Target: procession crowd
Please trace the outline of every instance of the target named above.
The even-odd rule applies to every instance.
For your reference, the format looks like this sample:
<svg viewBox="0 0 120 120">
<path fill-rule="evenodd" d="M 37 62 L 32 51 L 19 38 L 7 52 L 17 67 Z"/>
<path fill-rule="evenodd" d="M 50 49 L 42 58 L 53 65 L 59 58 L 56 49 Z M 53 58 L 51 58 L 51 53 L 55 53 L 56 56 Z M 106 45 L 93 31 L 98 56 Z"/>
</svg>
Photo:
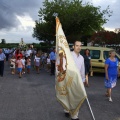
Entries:
<svg viewBox="0 0 120 120">
<path fill-rule="evenodd" d="M 23 77 L 22 76 L 22 74 L 26 74 L 24 73 L 30 74 L 31 70 L 31 68 L 34 68 L 35 69 L 37 74 L 39 74 L 41 68 L 44 68 L 48 71 L 46 72 L 50 72 L 51 64 L 50 57 L 50 53 L 45 53 L 41 51 L 38 51 L 35 49 L 28 48 L 27 50 L 23 50 L 19 48 L 15 49 L 6 49 L 5 48 L 4 53 L 2 49 L 0 49 L 0 55 L 1 53 L 0 60 L 0 73 L 1 77 L 3 77 L 4 67 L 5 60 L 6 61 L 8 61 L 10 68 L 11 74 L 13 74 L 13 75 L 17 73 L 19 74 L 19 78 Z"/>
<path fill-rule="evenodd" d="M 55 68 L 56 54 L 56 50 L 54 49 L 50 50 L 52 51 L 48 53 L 45 53 L 38 51 L 35 49 L 28 48 L 28 49 L 24 51 L 21 49 L 10 50 L 8 49 L 5 50 L 3 54 L 2 49 L 0 49 L 0 76 L 3 77 L 4 65 L 5 60 L 10 62 L 11 75 L 12 73 L 13 75 L 18 73 L 20 79 L 22 76 L 22 74 L 30 74 L 31 70 L 31 67 L 33 67 L 36 69 L 36 73 L 38 74 L 40 73 L 40 69 L 41 67 L 46 68 L 49 73 L 50 71 L 50 75 L 54 75 L 55 73 Z M 91 60 L 90 53 L 89 49 L 86 49 L 84 55 L 80 55 L 81 46 L 81 42 L 79 41 L 75 41 L 74 46 L 74 50 L 71 52 L 76 65 L 79 71 L 83 82 L 86 87 L 89 87 L 88 79 L 88 75 L 90 71 L 91 65 Z M 105 94 L 108 98 L 109 101 L 112 102 L 111 94 L 112 88 L 114 88 L 116 85 L 118 74 L 118 65 L 119 61 L 115 58 L 115 51 L 113 50 L 112 49 L 109 53 L 109 57 L 105 62 L 105 78 L 104 83 L 107 90 Z M 76 115 L 72 116 L 72 120 L 79 120 L 78 116 L 78 112 Z M 67 116 L 69 115 L 69 111 L 65 110 L 65 116 Z M 17 71 L 16 69 L 17 67 Z"/>
</svg>

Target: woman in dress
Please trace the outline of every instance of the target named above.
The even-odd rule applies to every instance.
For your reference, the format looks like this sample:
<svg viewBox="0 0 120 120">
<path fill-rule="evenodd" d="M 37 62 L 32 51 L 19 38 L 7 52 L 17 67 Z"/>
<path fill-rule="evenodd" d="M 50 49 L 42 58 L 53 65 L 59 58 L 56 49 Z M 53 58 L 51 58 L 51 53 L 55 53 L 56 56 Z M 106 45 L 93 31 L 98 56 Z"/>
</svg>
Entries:
<svg viewBox="0 0 120 120">
<path fill-rule="evenodd" d="M 85 69 L 85 78 L 86 76 L 85 85 L 87 87 L 89 87 L 88 76 L 88 75 L 90 71 L 91 62 L 91 58 L 89 49 L 86 49 L 84 53 L 84 57 L 83 55 L 84 59 Z"/>
<path fill-rule="evenodd" d="M 39 74 L 40 61 L 40 57 L 39 54 L 36 54 L 34 61 L 34 65 L 36 69 L 37 74 Z"/>
<path fill-rule="evenodd" d="M 18 60 L 18 56 L 20 56 L 21 60 L 23 56 L 21 51 L 19 50 L 21 49 L 17 49 L 15 53 L 16 59 L 17 60 Z"/>
<path fill-rule="evenodd" d="M 116 57 L 115 59 L 115 52 L 116 51 L 112 50 L 109 52 L 109 56 L 110 56 L 105 62 L 105 87 L 107 88 L 106 95 L 111 103 L 112 101 L 111 95 L 112 89 L 112 87 L 113 89 L 116 85 L 118 74 L 118 67 L 119 61 L 118 61 Z"/>
<path fill-rule="evenodd" d="M 15 74 L 15 68 L 16 60 L 14 54 L 10 60 L 10 62 L 11 74 Z"/>
<path fill-rule="evenodd" d="M 31 65 L 31 60 L 29 55 L 26 60 L 27 73 L 29 74 L 30 73 Z"/>
<path fill-rule="evenodd" d="M 22 76 L 22 72 L 23 64 L 20 56 L 18 56 L 16 63 L 18 68 L 19 76 L 20 79 Z"/>
</svg>

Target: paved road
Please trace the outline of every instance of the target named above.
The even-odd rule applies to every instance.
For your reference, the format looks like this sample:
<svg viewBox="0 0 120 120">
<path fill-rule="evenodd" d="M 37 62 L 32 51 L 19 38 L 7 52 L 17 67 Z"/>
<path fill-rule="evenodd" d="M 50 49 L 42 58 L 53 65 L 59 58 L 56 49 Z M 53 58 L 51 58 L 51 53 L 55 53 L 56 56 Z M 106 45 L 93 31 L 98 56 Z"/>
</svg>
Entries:
<svg viewBox="0 0 120 120">
<path fill-rule="evenodd" d="M 41 70 L 40 74 L 36 74 L 34 70 L 32 73 L 28 75 L 29 74 L 25 74 L 20 80 L 17 75 L 12 75 L 10 74 L 10 70 L 8 64 L 6 63 L 5 69 L 5 73 L 3 78 L 0 77 L 0 120 L 68 120 L 70 119 L 64 117 L 63 110 L 61 106 L 56 100 L 54 87 L 55 85 L 54 80 L 54 76 L 50 76 L 45 70 Z M 92 107 L 96 120 L 120 120 L 120 79 L 118 82 L 117 86 L 113 91 L 113 103 L 108 102 L 105 96 L 104 95 L 105 91 L 103 83 L 104 78 L 102 74 L 91 77 L 90 78 L 90 87 L 86 89 L 90 103 Z M 79 116 L 80 120 L 92 120 L 90 112 L 88 106 L 86 102 L 85 101 L 80 110 Z"/>
</svg>

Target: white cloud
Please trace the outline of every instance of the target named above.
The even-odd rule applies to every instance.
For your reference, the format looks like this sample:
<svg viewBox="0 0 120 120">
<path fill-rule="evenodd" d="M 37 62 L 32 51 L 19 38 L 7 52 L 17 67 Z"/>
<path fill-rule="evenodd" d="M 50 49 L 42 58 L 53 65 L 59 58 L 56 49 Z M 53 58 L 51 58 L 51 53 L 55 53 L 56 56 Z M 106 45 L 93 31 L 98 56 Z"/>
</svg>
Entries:
<svg viewBox="0 0 120 120">
<path fill-rule="evenodd" d="M 105 30 L 112 31 L 116 31 L 114 30 L 116 29 L 112 28 L 105 27 Z"/>
<path fill-rule="evenodd" d="M 6 42 L 12 43 L 15 42 L 20 42 L 21 38 L 23 38 L 26 43 L 31 43 L 35 42 L 39 43 L 39 41 L 32 37 L 33 29 L 33 28 L 35 25 L 35 20 L 38 19 L 38 12 L 40 8 L 42 5 L 42 0 L 34 0 L 36 1 L 30 0 L 26 0 L 28 1 L 22 0 L 11 0 L 13 1 L 7 0 L 0 0 L 0 21 L 1 19 L 0 26 L 0 39 L 6 39 Z"/>
<path fill-rule="evenodd" d="M 32 42 L 36 43 L 39 43 L 39 41 L 33 38 L 32 35 L 33 31 L 33 27 L 31 27 L 29 26 L 24 29 L 24 27 L 20 26 L 16 27 L 18 28 L 14 28 L 9 31 L 8 30 L 4 30 L 0 31 L 0 39 L 4 39 L 3 38 L 5 39 L 7 43 L 19 43 L 21 40 L 22 37 L 24 41 L 26 43 L 34 43 Z"/>
<path fill-rule="evenodd" d="M 20 21 L 21 25 L 18 25 L 24 28 L 26 31 L 27 27 L 34 27 L 35 26 L 35 22 L 33 20 L 29 15 L 23 16 L 17 16 L 19 15 L 16 16 L 19 21 Z"/>
</svg>

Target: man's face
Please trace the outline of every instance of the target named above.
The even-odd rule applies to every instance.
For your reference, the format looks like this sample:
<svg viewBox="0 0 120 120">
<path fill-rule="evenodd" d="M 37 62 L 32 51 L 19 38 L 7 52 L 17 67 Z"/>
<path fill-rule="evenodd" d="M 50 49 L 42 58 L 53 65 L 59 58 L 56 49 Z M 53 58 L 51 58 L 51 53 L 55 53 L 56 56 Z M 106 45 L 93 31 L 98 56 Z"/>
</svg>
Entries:
<svg viewBox="0 0 120 120">
<path fill-rule="evenodd" d="M 82 46 L 81 42 L 77 41 L 76 40 L 74 47 L 74 51 L 77 53 L 79 53 L 81 50 L 81 44 Z"/>
</svg>

